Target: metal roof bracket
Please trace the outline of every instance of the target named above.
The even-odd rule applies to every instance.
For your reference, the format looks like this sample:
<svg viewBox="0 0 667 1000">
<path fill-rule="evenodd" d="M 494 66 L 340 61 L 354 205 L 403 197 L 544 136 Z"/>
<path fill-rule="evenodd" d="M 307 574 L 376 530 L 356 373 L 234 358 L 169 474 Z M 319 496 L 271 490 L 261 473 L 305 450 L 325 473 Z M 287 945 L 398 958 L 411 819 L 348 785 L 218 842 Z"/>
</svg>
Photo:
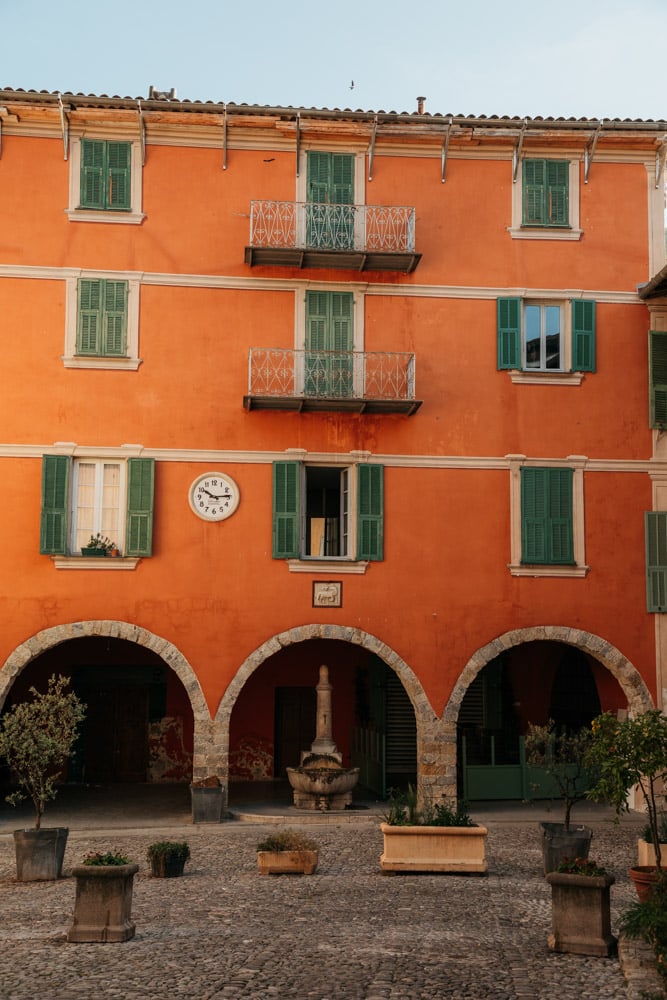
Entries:
<svg viewBox="0 0 667 1000">
<path fill-rule="evenodd" d="M 227 110 L 225 107 L 223 114 L 223 121 L 222 152 L 222 167 L 223 171 L 227 169 L 228 137 L 228 132 L 227 128 L 228 124 L 227 117 Z"/>
<path fill-rule="evenodd" d="M 146 149 L 146 130 L 144 116 L 141 104 L 141 99 L 137 99 L 139 127 L 140 133 L 141 159 L 142 166 L 145 165 Z"/>
<path fill-rule="evenodd" d="M 65 111 L 60 92 L 58 92 L 58 101 L 60 113 L 62 135 L 63 135 L 64 156 L 64 160 L 68 161 L 69 145 L 69 120 Z"/>
<path fill-rule="evenodd" d="M 512 177 L 513 183 L 516 183 L 518 174 L 518 168 L 521 157 L 524 139 L 527 126 L 527 119 L 524 119 L 520 133 L 514 147 L 512 157 Z"/>
<path fill-rule="evenodd" d="M 660 187 L 661 181 L 664 175 L 665 164 L 665 160 L 667 153 L 667 137 L 663 137 L 656 151 L 655 170 L 655 188 L 658 189 Z"/>
<path fill-rule="evenodd" d="M 452 116 L 450 115 L 448 124 L 446 128 L 445 137 L 442 147 L 441 154 L 441 183 L 445 184 L 446 178 L 446 173 L 447 159 L 452 123 Z"/>
<path fill-rule="evenodd" d="M 300 174 L 300 145 L 301 141 L 300 122 L 300 111 L 296 117 L 296 177 L 298 178 Z"/>
<path fill-rule="evenodd" d="M 604 124 L 604 119 L 598 125 L 597 129 L 589 140 L 584 151 L 584 183 L 588 183 L 590 169 L 593 159 L 597 142 Z"/>
<path fill-rule="evenodd" d="M 368 182 L 372 181 L 374 157 L 376 133 L 377 133 L 378 119 L 375 114 L 369 150 L 369 157 Z"/>
</svg>

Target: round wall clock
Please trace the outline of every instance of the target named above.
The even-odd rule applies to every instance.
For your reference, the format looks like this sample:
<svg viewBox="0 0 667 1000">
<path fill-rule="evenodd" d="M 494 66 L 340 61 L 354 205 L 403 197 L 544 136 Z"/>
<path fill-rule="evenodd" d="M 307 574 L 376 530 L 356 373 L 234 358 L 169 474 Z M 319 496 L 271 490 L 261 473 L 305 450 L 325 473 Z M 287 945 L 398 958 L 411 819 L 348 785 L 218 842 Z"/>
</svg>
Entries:
<svg viewBox="0 0 667 1000">
<path fill-rule="evenodd" d="M 189 491 L 189 503 L 194 513 L 205 521 L 220 521 L 226 519 L 234 513 L 240 501 L 240 495 L 238 486 L 232 478 L 220 472 L 210 472 L 198 477 L 191 485 Z"/>
</svg>

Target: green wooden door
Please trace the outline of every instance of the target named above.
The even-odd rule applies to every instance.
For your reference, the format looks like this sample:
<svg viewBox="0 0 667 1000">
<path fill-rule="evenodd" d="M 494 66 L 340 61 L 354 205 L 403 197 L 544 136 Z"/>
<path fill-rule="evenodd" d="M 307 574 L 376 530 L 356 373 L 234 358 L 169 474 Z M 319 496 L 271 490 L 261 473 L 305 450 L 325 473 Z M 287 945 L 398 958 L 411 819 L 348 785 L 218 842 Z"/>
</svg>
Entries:
<svg viewBox="0 0 667 1000">
<path fill-rule="evenodd" d="M 308 291 L 306 297 L 305 391 L 306 396 L 322 398 L 348 398 L 353 396 L 353 324 L 352 318 L 353 298 L 351 293 Z"/>
<path fill-rule="evenodd" d="M 309 247 L 324 249 L 351 249 L 354 243 L 354 157 L 350 154 L 338 154 L 323 152 L 309 152 L 307 162 L 306 242 Z"/>
</svg>

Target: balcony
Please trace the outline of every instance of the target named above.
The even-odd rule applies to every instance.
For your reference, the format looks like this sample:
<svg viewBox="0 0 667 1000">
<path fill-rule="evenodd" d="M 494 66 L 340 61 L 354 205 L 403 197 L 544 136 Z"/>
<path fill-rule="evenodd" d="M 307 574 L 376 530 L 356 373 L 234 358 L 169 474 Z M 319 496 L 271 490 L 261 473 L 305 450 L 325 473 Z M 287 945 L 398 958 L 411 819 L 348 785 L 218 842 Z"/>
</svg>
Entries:
<svg viewBox="0 0 667 1000">
<path fill-rule="evenodd" d="M 414 398 L 415 356 L 409 353 L 395 353 L 293 350 L 273 348 L 251 348 L 249 358 L 249 373 L 248 394 L 243 398 L 246 410 L 261 409 L 311 412 L 326 411 L 380 414 L 385 413 L 414 414 L 422 403 Z"/>
<path fill-rule="evenodd" d="M 251 266 L 257 265 L 382 271 L 408 274 L 415 270 L 422 256 L 414 252 L 415 232 L 415 209 L 407 207 L 340 205 L 270 201 L 252 201 L 250 215 L 250 245 L 245 248 L 245 262 Z"/>
</svg>

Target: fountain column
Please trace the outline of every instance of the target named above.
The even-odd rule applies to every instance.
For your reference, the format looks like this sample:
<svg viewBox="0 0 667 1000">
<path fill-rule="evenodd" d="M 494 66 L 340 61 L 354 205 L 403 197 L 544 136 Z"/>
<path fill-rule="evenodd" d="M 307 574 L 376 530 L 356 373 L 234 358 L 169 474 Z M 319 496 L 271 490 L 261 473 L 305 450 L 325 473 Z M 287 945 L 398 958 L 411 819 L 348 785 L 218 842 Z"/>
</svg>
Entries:
<svg viewBox="0 0 667 1000">
<path fill-rule="evenodd" d="M 337 747 L 332 737 L 332 686 L 328 680 L 328 666 L 322 665 L 319 669 L 319 681 L 316 687 L 317 708 L 316 713 L 316 730 L 315 739 L 311 745 L 311 753 L 315 753 L 331 755 L 337 754 Z"/>
</svg>

